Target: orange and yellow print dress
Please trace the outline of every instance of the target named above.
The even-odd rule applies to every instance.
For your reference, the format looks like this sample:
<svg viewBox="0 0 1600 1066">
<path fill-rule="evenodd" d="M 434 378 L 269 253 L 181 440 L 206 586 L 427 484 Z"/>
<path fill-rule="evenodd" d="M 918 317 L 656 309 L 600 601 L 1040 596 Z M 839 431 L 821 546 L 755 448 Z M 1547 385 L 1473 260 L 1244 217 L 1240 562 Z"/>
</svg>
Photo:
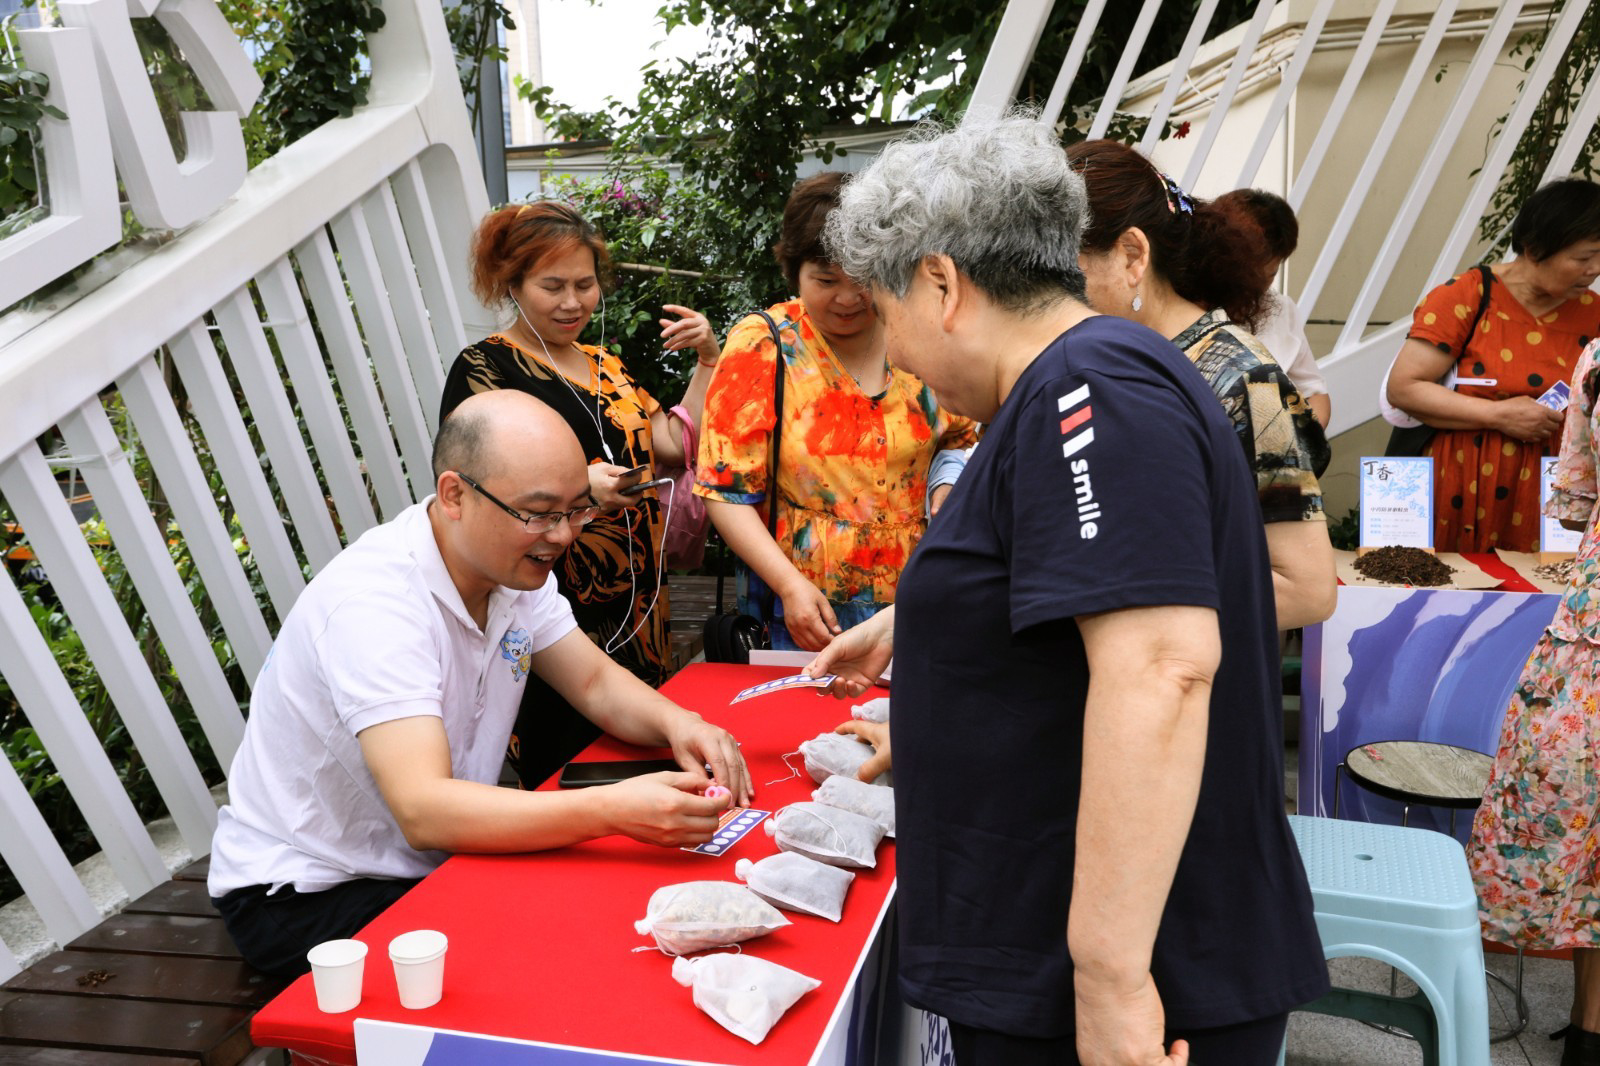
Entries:
<svg viewBox="0 0 1600 1066">
<path fill-rule="evenodd" d="M 1537 550 L 1540 495 L 1539 461 L 1548 448 L 1553 455 L 1557 440 L 1527 445 L 1492 429 L 1441 430 L 1433 437 L 1429 453 L 1435 462 L 1435 548 L 1440 551 L 1487 552 L 1498 547 L 1515 551 Z M 1600 333 L 1600 299 L 1589 293 L 1535 319 L 1496 277 L 1482 320 L 1455 366 L 1459 377 L 1495 379 L 1495 385 L 1459 385 L 1460 394 L 1497 400 L 1520 396 L 1539 397 L 1557 381 L 1569 381 L 1585 346 Z M 1481 272 L 1474 268 L 1430 292 L 1415 311 L 1409 336 L 1435 345 L 1443 351 L 1459 352 L 1481 301 Z"/>
<path fill-rule="evenodd" d="M 970 447 L 977 439 L 972 421 L 942 410 L 930 390 L 907 371 L 892 367 L 883 393 L 868 396 L 838 360 L 797 299 L 768 310 L 779 328 L 786 368 L 783 426 L 777 483 L 777 542 L 794 564 L 834 605 L 855 618 L 894 602 L 899 575 L 926 526 L 924 504 L 929 468 L 939 450 Z M 765 513 L 773 480 L 769 470 L 774 411 L 775 352 L 770 332 L 759 316 L 749 316 L 732 329 L 706 398 L 695 493 L 714 500 L 755 505 Z"/>
</svg>

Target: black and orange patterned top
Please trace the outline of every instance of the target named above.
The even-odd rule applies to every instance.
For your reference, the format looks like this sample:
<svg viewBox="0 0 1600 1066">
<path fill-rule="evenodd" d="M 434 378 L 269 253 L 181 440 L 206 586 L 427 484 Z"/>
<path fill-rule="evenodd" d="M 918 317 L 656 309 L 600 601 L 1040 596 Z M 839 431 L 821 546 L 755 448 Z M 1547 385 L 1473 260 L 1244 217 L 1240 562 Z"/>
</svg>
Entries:
<svg viewBox="0 0 1600 1066">
<path fill-rule="evenodd" d="M 878 607 L 893 603 L 900 572 L 927 525 L 923 511 L 929 467 L 939 450 L 967 448 L 977 440 L 973 422 L 941 409 L 929 388 L 908 372 L 891 366 L 884 391 L 869 396 L 842 365 L 797 298 L 769 309 L 781 336 L 786 377 L 778 484 L 777 542 L 794 564 L 832 603 Z M 770 506 L 772 481 L 769 471 L 776 357 L 770 331 L 758 316 L 750 316 L 732 328 L 707 394 L 697 471 L 696 494 L 727 502 Z"/>
<path fill-rule="evenodd" d="M 655 493 L 640 496 L 638 505 L 598 517 L 581 531 L 554 571 L 558 587 L 571 603 L 579 628 L 618 662 L 654 688 L 665 681 L 670 664 L 669 603 L 665 579 L 655 603 L 663 516 Z M 619 358 L 600 347 L 578 346 L 598 369 L 598 395 L 596 378 L 557 377 L 543 358 L 526 352 L 505 335 L 496 334 L 463 350 L 452 366 L 442 396 L 441 419 L 470 395 L 494 389 L 514 388 L 532 395 L 559 412 L 576 434 L 590 463 L 607 461 L 601 434 L 615 464 L 629 467 L 652 463 L 647 479 L 655 476 L 650 419 L 660 405 L 633 381 Z"/>
<path fill-rule="evenodd" d="M 1462 378 L 1494 379 L 1494 385 L 1457 385 L 1463 395 L 1499 400 L 1522 396 L 1537 398 L 1558 381 L 1570 380 L 1583 348 L 1600 333 L 1600 299 L 1587 293 L 1536 319 L 1498 279 L 1490 286 L 1489 302 L 1475 334 L 1466 338 L 1482 298 L 1481 272 L 1475 268 L 1430 291 L 1416 309 L 1408 336 L 1434 345 L 1443 352 L 1460 353 L 1455 369 Z M 1439 431 L 1431 441 L 1429 453 L 1435 462 L 1435 550 L 1483 553 L 1498 548 L 1524 552 L 1538 548 L 1540 496 L 1539 459 L 1559 446 L 1557 439 L 1529 445 L 1490 428 Z"/>
</svg>

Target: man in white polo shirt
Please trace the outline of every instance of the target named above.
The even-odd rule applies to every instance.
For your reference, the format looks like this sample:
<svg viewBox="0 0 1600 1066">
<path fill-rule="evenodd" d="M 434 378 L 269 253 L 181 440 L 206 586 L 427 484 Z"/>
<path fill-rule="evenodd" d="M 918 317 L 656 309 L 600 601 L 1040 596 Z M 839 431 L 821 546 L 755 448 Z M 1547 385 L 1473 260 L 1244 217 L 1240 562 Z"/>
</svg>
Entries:
<svg viewBox="0 0 1600 1066">
<path fill-rule="evenodd" d="M 352 543 L 307 586 L 288 615 L 254 688 L 246 735 L 229 773 L 229 804 L 220 810 L 207 886 L 245 960 L 262 971 L 290 976 L 307 971 L 305 952 L 320 941 L 351 936 L 452 853 L 535 851 L 616 833 L 667 847 L 709 841 L 727 798 L 705 798 L 706 765 L 740 804 L 750 797 L 748 772 L 731 735 L 672 703 L 614 663 L 576 627 L 569 606 L 548 577 L 557 559 L 595 513 L 580 443 L 559 415 L 527 394 L 505 389 L 467 399 L 441 425 L 432 459 L 437 493 Z M 670 747 L 684 770 L 571 792 L 525 792 L 495 786 L 526 678 L 536 672 L 601 728 L 628 742 Z"/>
</svg>

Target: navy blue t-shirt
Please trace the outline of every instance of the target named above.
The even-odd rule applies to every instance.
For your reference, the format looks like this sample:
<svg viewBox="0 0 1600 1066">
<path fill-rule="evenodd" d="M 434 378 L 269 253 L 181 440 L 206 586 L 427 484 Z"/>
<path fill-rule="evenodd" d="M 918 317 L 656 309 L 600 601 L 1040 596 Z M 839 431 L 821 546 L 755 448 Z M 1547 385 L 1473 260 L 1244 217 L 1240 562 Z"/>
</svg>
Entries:
<svg viewBox="0 0 1600 1066">
<path fill-rule="evenodd" d="M 895 764 L 902 989 L 910 1003 L 970 1026 L 1037 1038 L 1073 1032 L 1072 968 L 1066 942 L 1081 775 L 1083 720 L 1089 673 L 1076 616 L 1128 608 L 1193 604 L 1218 611 L 1223 653 L 1214 685 L 1199 802 L 1156 939 L 1152 970 L 1171 1028 L 1210 1028 L 1271 1016 L 1314 999 L 1329 987 L 1306 878 L 1283 811 L 1282 716 L 1272 584 L 1254 484 L 1231 424 L 1204 380 L 1173 344 L 1144 327 L 1115 317 L 1093 317 L 1064 333 L 1021 375 L 903 574 L 897 593 L 892 729 Z M 1129 846 L 1138 847 L 1139 826 L 1129 825 Z"/>
</svg>

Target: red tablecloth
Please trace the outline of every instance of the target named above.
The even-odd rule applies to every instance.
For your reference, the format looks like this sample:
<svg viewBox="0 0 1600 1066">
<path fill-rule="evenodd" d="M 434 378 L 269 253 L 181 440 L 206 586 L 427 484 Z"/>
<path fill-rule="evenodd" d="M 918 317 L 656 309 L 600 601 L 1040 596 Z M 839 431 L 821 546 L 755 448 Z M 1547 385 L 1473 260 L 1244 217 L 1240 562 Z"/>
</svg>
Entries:
<svg viewBox="0 0 1600 1066">
<path fill-rule="evenodd" d="M 1471 554 L 1463 553 L 1463 557 L 1477 565 L 1490 576 L 1501 580 L 1499 591 L 1533 593 L 1537 593 L 1542 591 L 1499 558 L 1494 552 L 1479 554 Z"/>
<path fill-rule="evenodd" d="M 352 1012 L 330 1016 L 317 1010 L 310 976 L 299 979 L 255 1016 L 251 1034 L 260 1046 L 284 1047 L 339 1063 L 354 1063 L 353 1020 L 360 1017 L 611 1051 L 731 1064 L 804 1064 L 821 1041 L 886 911 L 895 880 L 894 842 L 885 839 L 873 870 L 858 871 L 840 923 L 784 911 L 794 924 L 744 945 L 746 951 L 823 981 L 785 1016 L 758 1048 L 728 1033 L 692 1004 L 691 991 L 672 981 L 669 956 L 632 950 L 654 941 L 633 931 L 651 893 L 662 885 L 691 880 L 734 880 L 733 865 L 738 858 L 759 859 L 777 850 L 761 826 L 721 856 L 705 856 L 612 837 L 541 854 L 453 857 L 358 935 L 369 947 L 362 1004 Z M 745 686 L 794 673 L 792 668 L 698 664 L 684 668 L 663 690 L 676 701 L 731 730 L 740 741 L 756 785 L 755 807 L 770 810 L 808 798 L 815 785 L 805 774 L 778 784 L 765 784 L 790 774 L 780 756 L 848 717 L 848 705 L 803 688 L 728 706 L 728 699 Z M 449 938 L 443 1000 L 432 1008 L 411 1011 L 400 1007 L 386 945 L 397 934 L 420 927 L 442 930 Z M 638 758 L 662 755 L 602 738 L 582 759 Z"/>
</svg>

